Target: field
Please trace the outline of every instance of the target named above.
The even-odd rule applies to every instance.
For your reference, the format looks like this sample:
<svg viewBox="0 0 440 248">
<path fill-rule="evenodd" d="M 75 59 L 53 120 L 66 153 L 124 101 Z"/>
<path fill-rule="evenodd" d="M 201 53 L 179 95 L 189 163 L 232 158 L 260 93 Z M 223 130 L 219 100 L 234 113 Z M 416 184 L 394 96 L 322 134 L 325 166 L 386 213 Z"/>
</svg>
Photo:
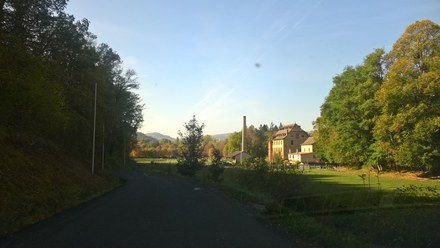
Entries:
<svg viewBox="0 0 440 248">
<path fill-rule="evenodd" d="M 245 168 L 227 167 L 221 176 L 221 182 L 212 182 L 209 178 L 209 166 L 198 172 L 197 179 L 201 181 L 222 189 L 242 200 L 265 205 L 264 217 L 282 225 L 292 233 L 318 246 L 331 247 L 438 247 L 440 243 L 440 211 L 440 181 L 420 178 L 410 173 L 382 173 L 378 175 L 374 172 L 340 168 L 336 170 L 331 169 L 297 170 L 281 170 L 261 169 L 253 170 Z M 167 175 L 177 175 L 174 165 L 157 164 L 147 162 L 145 168 L 146 173 L 159 173 Z"/>
</svg>

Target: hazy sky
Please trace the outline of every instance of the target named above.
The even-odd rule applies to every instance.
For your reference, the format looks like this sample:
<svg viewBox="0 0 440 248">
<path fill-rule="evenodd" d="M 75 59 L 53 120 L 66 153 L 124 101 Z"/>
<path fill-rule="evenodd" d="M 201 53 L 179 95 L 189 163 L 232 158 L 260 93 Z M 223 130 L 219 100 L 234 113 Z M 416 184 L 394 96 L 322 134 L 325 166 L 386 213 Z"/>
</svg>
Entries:
<svg viewBox="0 0 440 248">
<path fill-rule="evenodd" d="M 142 132 L 158 132 L 175 137 L 194 114 L 200 122 L 205 123 L 205 134 L 217 134 L 241 130 L 242 115 L 246 115 L 248 124 L 287 124 L 296 122 L 307 131 L 313 130 L 312 122 L 319 116 L 320 108 L 332 86 L 332 78 L 343 71 L 345 66 L 360 64 L 365 56 L 377 48 L 383 48 L 388 51 L 407 26 L 418 20 L 428 19 L 440 24 L 440 0 L 331 0 L 324 1 L 306 0 L 300 1 L 286 0 L 94 0 L 70 0 L 66 11 L 78 19 L 87 18 L 91 23 L 90 30 L 98 36 L 98 42 L 106 43 L 120 55 L 124 62 L 124 67 L 133 69 L 137 72 L 140 88 L 137 92 L 142 98 L 145 106 Z"/>
</svg>

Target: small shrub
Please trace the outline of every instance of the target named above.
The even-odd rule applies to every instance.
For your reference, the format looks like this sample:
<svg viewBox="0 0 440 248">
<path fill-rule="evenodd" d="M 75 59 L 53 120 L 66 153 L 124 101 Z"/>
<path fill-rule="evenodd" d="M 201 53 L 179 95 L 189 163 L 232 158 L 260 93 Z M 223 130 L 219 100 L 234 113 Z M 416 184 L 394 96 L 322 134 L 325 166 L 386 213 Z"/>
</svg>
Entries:
<svg viewBox="0 0 440 248">
<path fill-rule="evenodd" d="M 177 169 L 180 174 L 184 176 L 189 176 L 193 177 L 196 173 L 196 172 L 202 168 L 202 166 L 198 163 L 189 163 L 185 161 L 179 161 L 177 165 Z"/>
<path fill-rule="evenodd" d="M 224 168 L 220 165 L 218 165 L 214 164 L 214 165 L 209 166 L 210 175 L 210 179 L 215 182 L 217 182 L 221 181 L 221 177 L 220 177 L 224 170 Z"/>
<path fill-rule="evenodd" d="M 213 165 L 209 166 L 209 170 L 210 174 L 209 175 L 211 180 L 215 182 L 219 182 L 220 180 L 220 175 L 223 173 L 224 169 L 221 159 L 221 151 L 215 148 L 212 151 L 212 164 Z"/>
<path fill-rule="evenodd" d="M 239 182 L 244 185 L 250 189 L 256 189 L 264 191 L 267 191 L 266 183 L 267 183 L 268 170 L 268 166 L 267 162 L 263 159 L 259 158 L 255 159 L 256 158 L 251 158 L 244 161 L 243 164 L 244 170 L 241 171 L 238 178 Z"/>
<path fill-rule="evenodd" d="M 224 170 L 224 168 L 220 166 L 216 165 L 212 165 L 208 166 L 204 166 L 200 171 L 199 169 L 198 178 L 203 182 L 213 182 L 217 183 L 221 181 L 222 179 L 222 177 L 221 176 Z"/>
</svg>

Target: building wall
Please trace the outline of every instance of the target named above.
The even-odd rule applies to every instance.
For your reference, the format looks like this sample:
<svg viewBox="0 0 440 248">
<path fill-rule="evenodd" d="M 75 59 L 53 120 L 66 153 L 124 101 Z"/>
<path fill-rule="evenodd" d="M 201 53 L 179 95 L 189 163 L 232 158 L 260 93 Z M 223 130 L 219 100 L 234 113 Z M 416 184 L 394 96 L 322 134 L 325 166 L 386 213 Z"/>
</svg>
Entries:
<svg viewBox="0 0 440 248">
<path fill-rule="evenodd" d="M 289 161 L 293 163 L 309 163 L 318 162 L 320 161 L 316 158 L 314 153 L 291 153 L 287 156 L 289 156 Z"/>
<path fill-rule="evenodd" d="M 280 139 L 278 140 L 273 140 L 272 148 L 273 156 L 275 156 L 277 154 L 281 155 L 281 156 L 284 160 L 284 156 L 283 158 L 285 152 L 284 151 L 284 140 Z"/>
<path fill-rule="evenodd" d="M 273 145 L 272 143 L 273 151 L 273 155 L 277 154 L 281 154 L 282 159 L 288 159 L 288 155 L 289 153 L 293 153 L 297 151 L 301 151 L 301 144 L 308 138 L 308 134 L 306 132 L 302 131 L 290 131 L 284 139 L 279 139 L 273 140 Z"/>
<path fill-rule="evenodd" d="M 289 153 L 301 152 L 301 144 L 305 142 L 305 140 L 309 137 L 306 131 L 302 130 L 300 126 L 296 124 L 292 124 L 284 127 L 277 132 L 274 136 L 271 144 L 269 141 L 268 148 L 268 155 L 269 161 L 273 161 L 274 155 L 279 154 L 283 160 L 287 160 Z"/>
<path fill-rule="evenodd" d="M 273 160 L 273 142 L 271 139 L 268 143 L 268 160 L 271 161 Z"/>
<path fill-rule="evenodd" d="M 289 153 L 288 156 L 288 160 L 293 163 L 299 162 L 300 161 L 300 157 L 299 153 Z"/>
<path fill-rule="evenodd" d="M 301 151 L 302 153 L 313 152 L 313 145 L 302 145 L 301 147 Z"/>
<path fill-rule="evenodd" d="M 308 138 L 308 134 L 306 132 L 302 131 L 292 131 L 288 133 L 289 134 L 285 137 L 284 148 L 284 153 L 283 158 L 287 159 L 288 157 L 288 152 L 292 153 L 301 151 L 301 144 Z"/>
</svg>

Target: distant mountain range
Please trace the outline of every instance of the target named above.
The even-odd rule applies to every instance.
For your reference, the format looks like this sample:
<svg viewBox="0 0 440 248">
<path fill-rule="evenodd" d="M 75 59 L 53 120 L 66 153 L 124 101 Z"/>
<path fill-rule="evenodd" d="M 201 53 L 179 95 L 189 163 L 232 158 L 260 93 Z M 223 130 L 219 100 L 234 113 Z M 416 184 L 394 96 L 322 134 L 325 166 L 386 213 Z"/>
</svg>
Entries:
<svg viewBox="0 0 440 248">
<path fill-rule="evenodd" d="M 152 138 L 157 140 L 166 139 L 171 141 L 175 141 L 175 138 L 172 137 L 167 135 L 163 135 L 163 134 L 157 132 L 147 133 L 137 132 L 137 137 L 138 141 L 150 139 Z"/>
<path fill-rule="evenodd" d="M 218 140 L 222 140 L 227 139 L 230 133 L 223 133 L 225 134 L 221 134 L 211 135 L 212 138 Z"/>
<path fill-rule="evenodd" d="M 170 136 L 161 134 L 161 133 L 156 132 L 148 133 L 137 132 L 137 141 L 154 139 L 157 140 L 166 139 L 171 141 L 175 141 L 176 139 Z M 229 134 L 230 133 L 223 133 L 225 134 L 221 134 L 211 135 L 212 138 L 218 140 L 223 140 L 228 138 Z"/>
</svg>

